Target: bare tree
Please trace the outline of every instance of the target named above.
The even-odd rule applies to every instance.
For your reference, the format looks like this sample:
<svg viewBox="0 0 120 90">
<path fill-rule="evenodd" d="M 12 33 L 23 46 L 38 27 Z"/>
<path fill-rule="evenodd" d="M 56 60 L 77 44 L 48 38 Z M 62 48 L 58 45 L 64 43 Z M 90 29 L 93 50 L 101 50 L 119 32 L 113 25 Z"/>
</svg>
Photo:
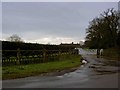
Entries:
<svg viewBox="0 0 120 90">
<path fill-rule="evenodd" d="M 13 34 L 13 35 L 7 38 L 8 41 L 15 42 L 23 42 L 23 41 L 17 34 Z"/>
</svg>

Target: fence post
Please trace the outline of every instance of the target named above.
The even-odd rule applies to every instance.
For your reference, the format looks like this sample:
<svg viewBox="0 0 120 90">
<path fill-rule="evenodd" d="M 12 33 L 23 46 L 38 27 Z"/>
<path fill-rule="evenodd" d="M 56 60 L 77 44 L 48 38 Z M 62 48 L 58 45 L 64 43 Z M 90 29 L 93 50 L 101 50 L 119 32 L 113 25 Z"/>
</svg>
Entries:
<svg viewBox="0 0 120 90">
<path fill-rule="evenodd" d="M 59 61 L 61 58 L 61 50 L 59 48 Z"/>
<path fill-rule="evenodd" d="M 43 62 L 47 61 L 46 60 L 46 50 L 44 48 L 43 53 Z"/>
<path fill-rule="evenodd" d="M 19 65 L 20 63 L 20 48 L 18 48 L 17 51 L 17 59 L 16 64 Z"/>
</svg>

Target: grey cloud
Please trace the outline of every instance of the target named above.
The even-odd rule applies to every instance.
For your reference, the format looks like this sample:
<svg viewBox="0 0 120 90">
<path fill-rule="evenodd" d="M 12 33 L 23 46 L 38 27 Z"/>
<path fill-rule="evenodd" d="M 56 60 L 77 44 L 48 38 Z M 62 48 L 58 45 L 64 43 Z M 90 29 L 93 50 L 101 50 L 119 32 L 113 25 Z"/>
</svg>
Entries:
<svg viewBox="0 0 120 90">
<path fill-rule="evenodd" d="M 3 30 L 4 36 L 10 34 L 15 34 L 15 33 L 23 37 L 23 39 L 29 39 L 36 40 L 40 38 L 44 38 L 49 36 L 58 37 L 70 37 L 78 40 L 79 39 L 84 39 L 85 35 L 85 29 L 89 23 L 90 20 L 97 16 L 105 10 L 109 8 L 115 7 L 116 10 L 117 8 L 117 3 L 97 3 L 89 2 L 91 3 L 84 3 L 80 2 L 78 3 L 66 2 L 68 3 L 62 2 L 55 3 L 50 2 L 46 3 L 38 2 L 40 3 L 35 2 L 29 3 L 22 2 L 24 3 L 15 3 L 9 2 L 11 3 L 3 3 L 2 8 L 3 6 L 3 12 L 2 10 L 3 18 Z"/>
</svg>

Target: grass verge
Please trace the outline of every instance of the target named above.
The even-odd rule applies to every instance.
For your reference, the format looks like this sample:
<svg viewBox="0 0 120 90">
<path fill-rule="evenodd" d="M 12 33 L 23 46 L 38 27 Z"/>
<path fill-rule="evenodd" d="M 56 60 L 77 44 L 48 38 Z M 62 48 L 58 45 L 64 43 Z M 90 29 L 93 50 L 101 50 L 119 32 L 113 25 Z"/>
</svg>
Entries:
<svg viewBox="0 0 120 90">
<path fill-rule="evenodd" d="M 81 64 L 80 59 L 81 61 L 81 56 L 79 55 L 70 55 L 68 56 L 64 56 L 60 59 L 62 60 L 51 62 L 46 63 L 34 64 L 24 65 L 14 66 L 10 66 L 2 67 L 2 78 L 3 80 L 8 79 L 12 79 L 21 78 L 25 77 L 38 75 L 48 73 L 59 71 L 61 71 L 67 69 L 68 69 L 79 66 Z"/>
</svg>

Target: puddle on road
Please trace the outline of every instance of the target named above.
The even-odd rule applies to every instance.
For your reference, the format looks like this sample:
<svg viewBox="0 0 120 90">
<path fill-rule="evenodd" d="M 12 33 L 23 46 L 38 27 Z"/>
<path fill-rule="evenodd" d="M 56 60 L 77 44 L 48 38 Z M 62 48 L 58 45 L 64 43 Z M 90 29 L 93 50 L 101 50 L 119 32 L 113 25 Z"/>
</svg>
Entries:
<svg viewBox="0 0 120 90">
<path fill-rule="evenodd" d="M 57 76 L 57 77 L 62 79 L 63 78 L 70 78 L 68 79 L 73 78 L 78 78 L 76 77 L 83 79 L 88 77 L 88 74 L 85 73 L 89 73 L 89 72 L 86 67 L 87 64 L 84 64 L 82 65 L 76 70 L 72 72 L 65 73 L 64 75 Z"/>
<path fill-rule="evenodd" d="M 119 72 L 119 68 L 115 66 L 111 66 L 106 64 L 93 64 L 88 67 L 92 69 L 96 72 L 97 72 L 96 75 L 99 75 L 110 74 Z"/>
</svg>

